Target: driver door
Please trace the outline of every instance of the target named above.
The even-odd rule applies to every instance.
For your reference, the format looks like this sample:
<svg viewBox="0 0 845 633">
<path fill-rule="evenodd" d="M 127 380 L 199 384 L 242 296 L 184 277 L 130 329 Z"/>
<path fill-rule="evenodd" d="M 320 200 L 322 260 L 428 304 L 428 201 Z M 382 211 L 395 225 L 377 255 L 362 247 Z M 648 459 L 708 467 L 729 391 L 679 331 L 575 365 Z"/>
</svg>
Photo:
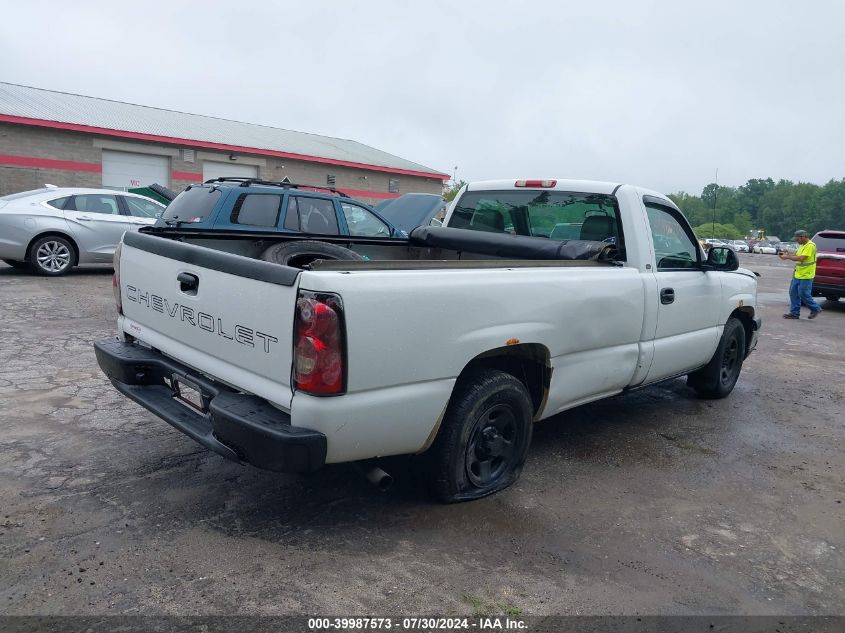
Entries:
<svg viewBox="0 0 845 633">
<path fill-rule="evenodd" d="M 391 233 L 390 229 L 387 224 L 362 206 L 344 201 L 339 201 L 348 230 L 348 235 L 354 236 L 390 237 Z"/>
<path fill-rule="evenodd" d="M 651 382 L 697 369 L 708 362 L 716 349 L 719 337 L 719 313 L 722 293 L 720 275 L 704 272 L 702 253 L 691 229 L 681 213 L 674 208 L 645 200 L 644 204 L 650 227 L 655 261 L 656 295 L 649 300 L 657 302 L 657 320 L 654 338 L 654 354 L 652 364 L 645 382 Z"/>
</svg>

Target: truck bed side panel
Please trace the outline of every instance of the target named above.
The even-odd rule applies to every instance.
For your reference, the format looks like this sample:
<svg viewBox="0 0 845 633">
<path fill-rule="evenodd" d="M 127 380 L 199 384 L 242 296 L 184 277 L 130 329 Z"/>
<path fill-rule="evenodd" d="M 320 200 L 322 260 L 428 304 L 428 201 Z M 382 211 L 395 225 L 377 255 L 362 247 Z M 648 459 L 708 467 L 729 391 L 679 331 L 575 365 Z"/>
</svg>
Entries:
<svg viewBox="0 0 845 633">
<path fill-rule="evenodd" d="M 452 383 L 471 359 L 489 350 L 504 347 L 510 342 L 542 344 L 549 352 L 553 383 L 544 417 L 578 403 L 622 390 L 630 383 L 638 363 L 645 300 L 639 271 L 631 268 L 613 267 L 577 268 L 554 268 L 339 272 L 304 272 L 299 279 L 302 289 L 337 292 L 343 297 L 348 341 L 348 395 L 337 400 L 338 407 L 346 400 L 362 403 L 344 410 L 342 425 L 327 418 L 319 423 L 294 416 L 302 424 L 326 433 L 331 447 L 333 435 L 354 437 L 358 429 L 370 426 L 373 410 L 393 412 L 389 439 L 383 432 L 387 454 L 417 451 L 447 404 Z M 309 403 L 298 409 L 299 393 L 293 399 L 293 412 L 317 409 Z M 368 401 L 379 404 L 374 408 L 362 404 Z"/>
</svg>

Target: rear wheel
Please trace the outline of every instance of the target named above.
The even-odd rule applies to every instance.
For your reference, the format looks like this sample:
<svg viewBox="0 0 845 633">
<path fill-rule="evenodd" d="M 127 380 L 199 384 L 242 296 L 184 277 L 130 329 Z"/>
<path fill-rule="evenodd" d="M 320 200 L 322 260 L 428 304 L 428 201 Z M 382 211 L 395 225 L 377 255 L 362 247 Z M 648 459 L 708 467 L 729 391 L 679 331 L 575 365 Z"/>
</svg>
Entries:
<svg viewBox="0 0 845 633">
<path fill-rule="evenodd" d="M 37 240 L 30 249 L 29 266 L 35 273 L 48 276 L 57 276 L 66 274 L 76 263 L 75 251 L 72 245 L 67 239 L 57 236 L 46 236 Z"/>
<path fill-rule="evenodd" d="M 511 375 L 500 371 L 482 370 L 462 380 L 449 403 L 440 431 L 428 455 L 429 480 L 437 497 L 447 503 L 478 499 L 508 487 L 517 480 L 527 457 L 532 431 L 533 410 L 530 397 L 524 385 Z"/>
<path fill-rule="evenodd" d="M 688 385 L 694 389 L 699 396 L 706 398 L 723 398 L 730 394 L 734 387 L 740 374 L 745 355 L 745 330 L 742 324 L 738 319 L 731 317 L 727 322 L 715 354 L 706 366 L 688 375 Z"/>
<path fill-rule="evenodd" d="M 28 266 L 27 262 L 12 260 L 4 259 L 2 261 L 13 268 L 18 269 L 23 269 Z"/>
<path fill-rule="evenodd" d="M 837 295 L 826 295 L 825 298 L 827 301 L 836 302 L 841 298 Z"/>
</svg>

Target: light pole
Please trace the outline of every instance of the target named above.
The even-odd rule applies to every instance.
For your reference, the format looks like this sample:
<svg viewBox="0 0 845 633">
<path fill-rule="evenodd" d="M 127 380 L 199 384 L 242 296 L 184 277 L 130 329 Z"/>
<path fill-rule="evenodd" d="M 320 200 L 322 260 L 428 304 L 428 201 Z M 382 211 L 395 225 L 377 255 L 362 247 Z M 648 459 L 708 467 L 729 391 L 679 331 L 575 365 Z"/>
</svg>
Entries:
<svg viewBox="0 0 845 633">
<path fill-rule="evenodd" d="M 712 232 L 712 238 L 715 239 L 716 208 L 717 204 L 718 186 L 718 167 L 716 170 L 714 185 L 715 185 L 714 192 L 713 215 L 712 226 L 711 224 Z"/>
</svg>

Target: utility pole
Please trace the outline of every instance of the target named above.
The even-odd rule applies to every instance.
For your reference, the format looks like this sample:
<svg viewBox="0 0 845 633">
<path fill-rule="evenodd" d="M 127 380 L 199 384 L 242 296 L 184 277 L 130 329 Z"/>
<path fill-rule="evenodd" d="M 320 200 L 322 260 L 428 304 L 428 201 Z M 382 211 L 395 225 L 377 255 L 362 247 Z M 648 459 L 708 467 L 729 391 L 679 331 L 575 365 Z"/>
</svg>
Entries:
<svg viewBox="0 0 845 633">
<path fill-rule="evenodd" d="M 716 208 L 717 204 L 718 186 L 718 168 L 716 168 L 715 181 L 714 180 L 715 187 L 714 192 L 713 215 L 712 226 L 711 224 L 712 232 L 712 238 L 715 239 Z"/>
</svg>

